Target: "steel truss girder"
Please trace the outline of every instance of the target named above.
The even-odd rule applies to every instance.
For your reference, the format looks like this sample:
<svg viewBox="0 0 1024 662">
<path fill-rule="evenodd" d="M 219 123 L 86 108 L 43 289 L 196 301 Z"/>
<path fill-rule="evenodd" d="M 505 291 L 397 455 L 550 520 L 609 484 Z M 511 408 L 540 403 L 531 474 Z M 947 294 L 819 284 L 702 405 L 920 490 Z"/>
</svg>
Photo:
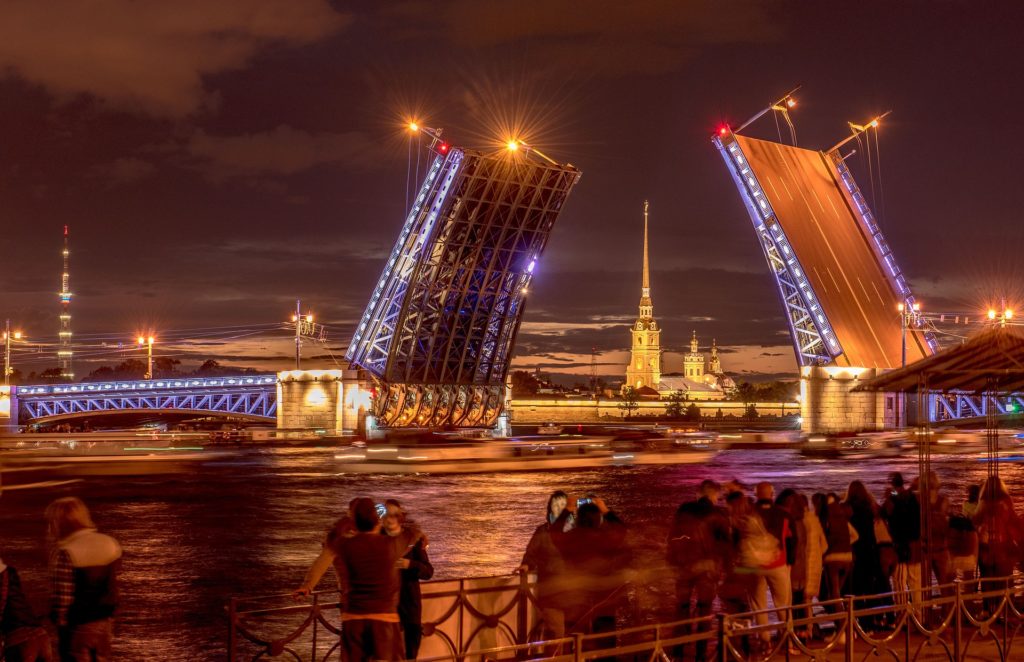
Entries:
<svg viewBox="0 0 1024 662">
<path fill-rule="evenodd" d="M 408 411 L 427 412 L 426 419 L 448 425 L 478 425 L 480 420 L 496 420 L 501 404 L 491 416 L 489 405 L 483 406 L 486 416 L 473 414 L 481 394 L 460 387 L 501 388 L 504 384 L 531 277 L 555 221 L 579 174 L 576 169 L 503 154 L 489 155 L 455 149 L 435 159 L 375 289 L 345 356 L 383 383 L 378 409 L 391 426 L 419 424 Z M 382 400 L 399 398 L 401 403 Z"/>
<path fill-rule="evenodd" d="M 491 427 L 495 425 L 503 407 L 503 385 L 411 384 L 381 383 L 373 404 L 374 413 L 382 427 L 438 427 L 445 426 L 468 427 Z"/>
<path fill-rule="evenodd" d="M 723 137 L 712 138 L 723 159 L 745 204 L 780 294 L 798 363 L 804 366 L 831 362 L 842 353 L 842 349 L 794 251 L 760 185 L 739 145 L 731 134 Z"/>
<path fill-rule="evenodd" d="M 268 388 L 237 390 L 233 389 L 171 392 L 131 393 L 122 394 L 111 392 L 89 394 L 35 395 L 19 398 L 20 418 L 26 422 L 117 411 L 155 410 L 164 411 L 192 411 L 275 419 L 277 406 L 276 385 Z"/>
<path fill-rule="evenodd" d="M 929 419 L 934 422 L 949 421 L 966 418 L 980 418 L 985 417 L 991 412 L 997 415 L 1018 414 L 1024 411 L 1024 394 L 1013 394 L 1004 396 L 953 393 L 949 394 L 934 394 L 929 396 Z"/>
</svg>

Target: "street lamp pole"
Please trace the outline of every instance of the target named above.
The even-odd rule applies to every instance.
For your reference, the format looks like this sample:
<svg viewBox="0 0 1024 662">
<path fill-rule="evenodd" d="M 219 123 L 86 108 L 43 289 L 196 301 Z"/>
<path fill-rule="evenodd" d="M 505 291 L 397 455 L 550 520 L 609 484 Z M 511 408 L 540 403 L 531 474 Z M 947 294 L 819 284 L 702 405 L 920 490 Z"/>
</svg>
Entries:
<svg viewBox="0 0 1024 662">
<path fill-rule="evenodd" d="M 11 341 L 10 320 L 7 318 L 5 325 L 5 331 L 4 335 L 5 347 L 4 378 L 4 384 L 5 386 L 9 385 L 11 370 L 10 364 L 11 346 Z"/>
<path fill-rule="evenodd" d="M 301 341 L 301 325 L 302 321 L 301 310 L 301 300 L 297 299 L 296 302 L 296 310 L 293 316 L 293 320 L 295 324 L 295 369 L 300 370 Z"/>
<path fill-rule="evenodd" d="M 148 345 L 147 352 L 147 371 L 143 379 L 149 380 L 153 379 L 153 349 L 155 338 L 152 334 L 147 337 L 138 336 L 138 345 Z"/>
<path fill-rule="evenodd" d="M 12 334 L 10 327 L 10 319 L 5 320 L 4 343 L 4 385 L 7 386 L 10 382 L 10 376 L 13 371 L 11 364 L 11 346 L 13 340 L 19 340 L 23 337 L 21 331 L 16 331 Z"/>
</svg>

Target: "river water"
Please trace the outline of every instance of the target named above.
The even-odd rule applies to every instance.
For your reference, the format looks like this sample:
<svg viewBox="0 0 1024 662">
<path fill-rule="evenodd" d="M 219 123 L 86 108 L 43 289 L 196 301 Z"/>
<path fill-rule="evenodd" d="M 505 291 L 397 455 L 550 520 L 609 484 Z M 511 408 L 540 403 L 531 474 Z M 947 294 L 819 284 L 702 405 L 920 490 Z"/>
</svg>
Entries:
<svg viewBox="0 0 1024 662">
<path fill-rule="evenodd" d="M 889 471 L 899 470 L 909 477 L 917 474 L 917 457 L 849 461 L 804 459 L 792 450 L 734 450 L 721 453 L 708 465 L 620 468 L 556 472 L 431 476 L 365 476 L 340 474 L 331 449 L 255 449 L 192 467 L 187 473 L 125 477 L 87 477 L 74 484 L 53 488 L 5 492 L 0 500 L 0 554 L 7 563 L 18 567 L 39 610 L 45 612 L 47 555 L 42 514 L 50 499 L 77 494 L 90 506 L 99 527 L 119 539 L 125 549 L 118 631 L 117 660 L 211 660 L 224 658 L 227 626 L 223 607 L 230 596 L 284 593 L 297 586 L 317 553 L 325 531 L 353 496 L 397 497 L 427 533 L 437 578 L 508 573 L 516 567 L 533 528 L 541 521 L 547 494 L 558 488 L 579 495 L 594 491 L 628 522 L 640 567 L 660 564 L 669 519 L 680 501 L 689 499 L 698 480 L 738 478 L 749 484 L 762 480 L 807 492 L 844 490 L 852 479 L 863 479 L 877 498 L 882 495 Z M 986 467 L 979 457 L 941 456 L 932 461 L 955 508 L 962 502 L 966 484 L 983 481 Z M 1024 469 L 1015 462 L 1004 462 L 1001 471 L 1015 497 L 1024 496 Z"/>
</svg>

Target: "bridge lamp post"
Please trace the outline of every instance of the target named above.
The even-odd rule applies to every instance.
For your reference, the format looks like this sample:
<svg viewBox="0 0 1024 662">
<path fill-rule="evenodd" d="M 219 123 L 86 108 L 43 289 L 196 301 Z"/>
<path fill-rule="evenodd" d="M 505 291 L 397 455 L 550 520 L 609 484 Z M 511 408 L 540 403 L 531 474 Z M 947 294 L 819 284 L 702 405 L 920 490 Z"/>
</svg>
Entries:
<svg viewBox="0 0 1024 662">
<path fill-rule="evenodd" d="M 140 346 L 148 345 L 147 356 L 147 371 L 143 379 L 149 380 L 153 379 L 153 348 L 155 337 L 151 335 L 147 337 L 138 336 L 137 341 Z"/>
<path fill-rule="evenodd" d="M 16 331 L 12 333 L 10 327 L 10 319 L 5 321 L 4 342 L 4 386 L 9 385 L 11 375 L 13 371 L 11 364 L 11 350 L 12 340 L 22 340 L 22 332 Z"/>
<path fill-rule="evenodd" d="M 920 303 L 916 302 L 909 308 L 903 303 L 899 303 L 897 306 L 901 319 L 901 367 L 905 367 L 907 363 L 907 330 L 912 321 L 916 321 L 921 309 Z M 901 400 L 899 410 L 905 426 L 906 420 L 906 400 L 904 396 L 900 396 Z M 899 421 L 897 421 L 897 427 L 899 427 Z"/>
</svg>

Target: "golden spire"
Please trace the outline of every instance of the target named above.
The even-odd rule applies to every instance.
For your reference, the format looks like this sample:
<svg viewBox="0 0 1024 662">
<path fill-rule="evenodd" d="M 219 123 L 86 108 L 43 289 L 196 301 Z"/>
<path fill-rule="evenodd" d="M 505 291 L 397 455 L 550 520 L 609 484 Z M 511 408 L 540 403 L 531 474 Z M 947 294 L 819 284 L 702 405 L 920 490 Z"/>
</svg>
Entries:
<svg viewBox="0 0 1024 662">
<path fill-rule="evenodd" d="M 649 264 L 648 249 L 648 201 L 644 200 L 644 236 L 643 259 L 642 292 L 642 297 L 646 299 L 650 298 Z"/>
</svg>

